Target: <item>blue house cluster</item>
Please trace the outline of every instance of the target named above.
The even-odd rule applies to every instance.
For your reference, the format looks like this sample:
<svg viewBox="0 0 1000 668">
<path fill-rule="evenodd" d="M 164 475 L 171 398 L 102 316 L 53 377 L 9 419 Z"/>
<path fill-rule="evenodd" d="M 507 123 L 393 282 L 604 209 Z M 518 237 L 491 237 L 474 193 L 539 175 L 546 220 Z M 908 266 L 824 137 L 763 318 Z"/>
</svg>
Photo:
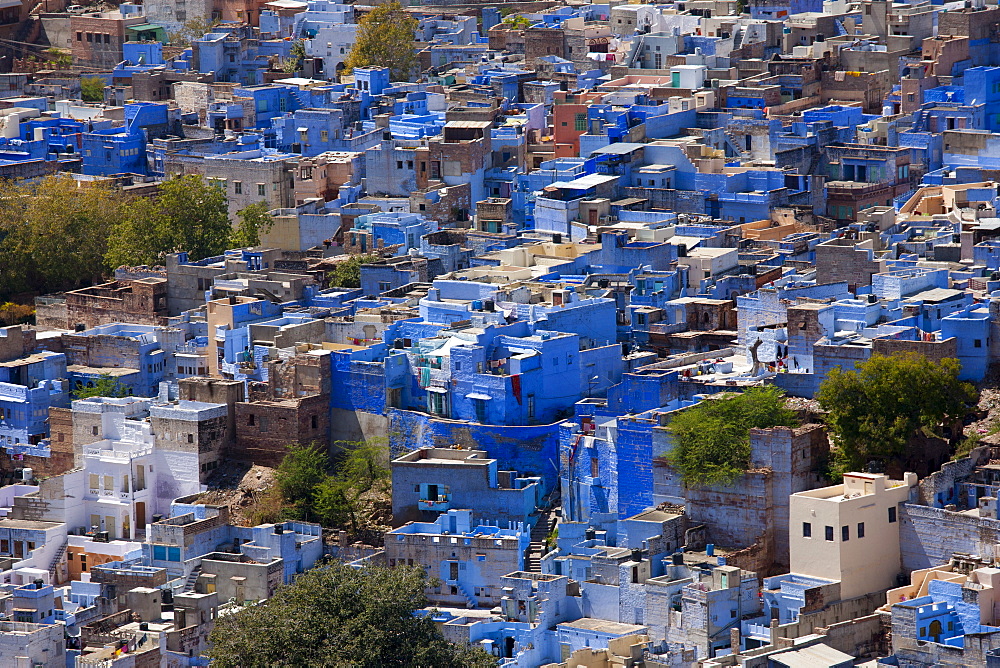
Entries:
<svg viewBox="0 0 1000 668">
<path fill-rule="evenodd" d="M 502 666 L 879 666 L 1000 665 L 1000 452 L 991 384 L 1000 354 L 1000 80 L 1000 8 L 982 3 L 783 0 L 749 3 L 587 4 L 531 8 L 408 6 L 415 23 L 413 68 L 346 67 L 369 7 L 316 0 L 182 10 L 157 0 L 109 12 L 66 10 L 75 71 L 0 74 L 0 178 L 28 180 L 65 172 L 80 189 L 108 180 L 130 197 L 155 196 L 162 181 L 196 174 L 223 192 L 234 224 L 245 207 L 263 202 L 272 216 L 257 245 L 203 258 L 176 247 L 159 266 L 118 267 L 100 283 L 36 298 L 34 323 L 0 327 L 0 588 L 11 597 L 0 624 L 0 660 L 16 645 L 24 665 L 207 665 L 215 617 L 264 600 L 326 555 L 357 566 L 421 566 L 431 578 L 424 610 L 447 640 L 482 648 Z M 896 353 L 957 360 L 959 378 L 986 388 L 977 413 L 933 434 L 928 429 L 899 466 L 826 477 L 833 450 L 816 399 L 830 373 Z M 383 446 L 391 480 L 391 507 L 366 531 L 293 521 L 253 525 L 241 503 L 268 490 L 290 444 L 317 445 L 335 458 L 359 441 Z M 765 385 L 781 389 L 801 424 L 749 431 L 747 471 L 727 484 L 689 485 L 673 462 L 673 417 L 697 404 Z M 199 20 L 208 32 L 166 45 L 164 31 Z"/>
</svg>

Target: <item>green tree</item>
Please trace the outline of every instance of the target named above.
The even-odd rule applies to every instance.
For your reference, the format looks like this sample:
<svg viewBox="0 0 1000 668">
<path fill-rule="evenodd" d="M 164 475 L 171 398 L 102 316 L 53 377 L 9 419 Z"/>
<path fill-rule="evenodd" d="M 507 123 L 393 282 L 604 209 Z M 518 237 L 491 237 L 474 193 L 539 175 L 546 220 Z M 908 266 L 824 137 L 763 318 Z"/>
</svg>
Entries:
<svg viewBox="0 0 1000 668">
<path fill-rule="evenodd" d="M 343 442 L 341 456 L 335 467 L 336 472 L 321 482 L 314 490 L 312 507 L 317 521 L 328 527 L 350 526 L 352 531 L 358 531 L 358 517 L 362 510 L 362 498 L 377 487 L 388 492 L 390 474 L 387 445 L 383 443 L 362 441 L 358 442 Z"/>
<path fill-rule="evenodd" d="M 127 388 L 120 383 L 117 379 L 108 374 L 101 374 L 92 385 L 84 386 L 78 380 L 78 385 L 73 393 L 74 399 L 85 399 L 91 397 L 123 397 L 128 394 Z"/>
<path fill-rule="evenodd" d="M 109 238 L 122 217 L 120 189 L 107 182 L 94 182 L 82 187 L 69 175 L 59 174 L 29 182 L 0 181 L 0 301 L 20 293 L 41 293 L 78 288 L 100 280 L 107 274 L 108 268 L 104 260 Z"/>
<path fill-rule="evenodd" d="M 72 65 L 72 56 L 69 50 L 52 47 L 45 50 L 45 54 L 54 67 L 58 69 L 69 69 Z"/>
<path fill-rule="evenodd" d="M 296 518 L 311 521 L 314 517 L 313 499 L 316 487 L 328 477 L 329 457 L 316 443 L 308 445 L 294 445 L 289 447 L 289 451 L 283 459 L 275 474 L 276 485 L 284 501 L 292 505 L 292 513 Z"/>
<path fill-rule="evenodd" d="M 854 370 L 833 367 L 816 396 L 821 406 L 828 411 L 827 422 L 836 448 L 834 466 L 836 472 L 877 468 L 905 459 L 908 445 L 920 431 L 936 431 L 944 424 L 963 418 L 978 398 L 978 393 L 972 385 L 958 379 L 961 366 L 958 360 L 950 358 L 935 362 L 915 352 L 889 356 L 875 355 Z"/>
<path fill-rule="evenodd" d="M 729 394 L 716 398 L 707 399 L 675 415 L 668 426 L 675 445 L 667 455 L 668 461 L 680 472 L 685 485 L 692 486 L 731 483 L 749 468 L 751 453 L 749 430 L 753 428 L 768 428 L 778 426 L 797 426 L 799 422 L 794 411 L 785 407 L 784 393 L 775 386 L 748 389 L 740 394 Z"/>
<path fill-rule="evenodd" d="M 504 19 L 502 23 L 506 28 L 516 30 L 522 30 L 530 27 L 531 21 L 525 17 L 518 14 L 511 14 Z"/>
<path fill-rule="evenodd" d="M 270 231 L 274 223 L 274 219 L 270 212 L 270 207 L 267 202 L 262 201 L 251 204 L 237 212 L 240 221 L 233 233 L 229 245 L 234 248 L 246 248 L 255 247 L 261 244 L 261 234 L 265 234 Z"/>
<path fill-rule="evenodd" d="M 394 0 L 377 6 L 359 20 L 356 41 L 349 54 L 345 64 L 348 71 L 360 67 L 389 67 L 393 81 L 408 81 L 416 64 L 416 55 L 414 49 L 414 35 L 419 23 L 402 6 L 398 1 Z"/>
<path fill-rule="evenodd" d="M 301 70 L 302 66 L 307 54 L 302 40 L 296 40 L 292 45 L 290 51 L 290 57 L 282 62 L 282 70 L 287 73 L 293 74 Z"/>
<path fill-rule="evenodd" d="M 408 567 L 388 568 L 374 566 L 357 569 L 341 564 L 326 564 L 300 574 L 292 585 L 281 587 L 269 601 L 219 618 L 211 635 L 212 648 L 209 653 L 214 668 L 253 668 L 297 666 L 368 668 L 430 666 L 437 668 L 483 668 L 496 665 L 496 659 L 481 650 L 455 646 L 445 640 L 429 616 L 418 616 L 413 614 L 428 604 L 424 592 L 429 583 L 422 570 Z"/>
<path fill-rule="evenodd" d="M 103 102 L 104 98 L 104 89 L 106 85 L 106 81 L 100 77 L 83 77 L 80 82 L 81 86 L 81 99 L 85 102 Z"/>
<path fill-rule="evenodd" d="M 376 262 L 381 259 L 378 255 L 370 254 L 363 254 L 361 255 L 353 255 L 348 259 L 338 262 L 328 274 L 328 281 L 331 286 L 347 288 L 359 288 L 361 284 L 360 265 Z"/>
<path fill-rule="evenodd" d="M 326 527 L 350 527 L 351 531 L 356 531 L 358 527 L 357 506 L 357 498 L 348 481 L 333 476 L 329 476 L 320 482 L 313 490 L 312 505 L 316 521 Z"/>
<path fill-rule="evenodd" d="M 167 38 L 171 45 L 185 47 L 189 46 L 191 42 L 201 38 L 207 33 L 211 32 L 213 28 L 219 24 L 219 20 L 208 21 L 203 18 L 197 17 L 187 21 L 176 31 L 168 33 Z"/>
<path fill-rule="evenodd" d="M 221 254 L 229 247 L 232 231 L 228 216 L 227 198 L 222 189 L 208 183 L 200 175 L 190 174 L 171 178 L 161 184 L 159 194 L 155 198 L 138 198 L 124 207 L 123 219 L 114 231 L 106 257 L 108 264 L 113 267 L 122 265 L 161 264 L 166 254 L 185 250 L 192 261 Z"/>
</svg>

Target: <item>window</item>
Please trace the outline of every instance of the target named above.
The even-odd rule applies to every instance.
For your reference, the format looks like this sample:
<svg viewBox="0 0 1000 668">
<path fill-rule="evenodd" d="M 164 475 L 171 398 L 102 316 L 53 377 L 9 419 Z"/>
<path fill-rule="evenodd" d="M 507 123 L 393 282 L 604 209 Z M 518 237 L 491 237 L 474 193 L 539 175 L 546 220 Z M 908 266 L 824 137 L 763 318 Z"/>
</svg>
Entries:
<svg viewBox="0 0 1000 668">
<path fill-rule="evenodd" d="M 0 540 L 0 552 L 5 554 L 9 553 L 9 540 L 5 539 Z"/>
<path fill-rule="evenodd" d="M 983 347 L 982 346 L 982 340 L 978 339 L 975 339 L 974 342 L 974 347 L 979 348 Z"/>
<path fill-rule="evenodd" d="M 312 416 L 311 417 L 311 428 L 315 430 L 316 429 L 318 428 L 318 416 L 314 415 Z"/>
<path fill-rule="evenodd" d="M 98 434 L 98 426 L 93 426 L 92 429 L 92 435 L 97 436 Z"/>
<path fill-rule="evenodd" d="M 255 426 L 255 417 L 257 417 L 253 414 L 248 415 L 248 426 Z"/>
<path fill-rule="evenodd" d="M 849 533 L 849 526 L 845 525 L 846 526 L 842 526 L 842 541 L 845 542 L 849 541 L 850 538 Z"/>
<path fill-rule="evenodd" d="M 329 131 L 327 130 L 321 130 L 320 135 L 321 142 L 324 143 L 328 142 L 329 138 Z"/>
<path fill-rule="evenodd" d="M 127 473 L 122 476 L 122 482 L 121 491 L 127 493 L 130 491 L 130 477 Z"/>
<path fill-rule="evenodd" d="M 108 491 L 112 491 L 114 489 L 113 476 L 109 475 L 105 475 L 103 480 L 104 490 Z"/>
<path fill-rule="evenodd" d="M 825 526 L 825 540 L 832 542 L 834 539 L 834 531 L 832 526 Z"/>
<path fill-rule="evenodd" d="M 265 184 L 261 183 L 258 183 L 257 186 L 258 196 L 263 197 L 267 196 L 266 195 L 266 189 Z"/>
<path fill-rule="evenodd" d="M 859 539 L 865 537 L 865 526 L 864 522 L 857 523 L 857 536 Z"/>
<path fill-rule="evenodd" d="M 535 416 L 535 394 L 527 394 L 527 415 L 529 419 L 533 419 Z"/>
<path fill-rule="evenodd" d="M 189 433 L 188 435 L 187 433 L 187 442 L 189 443 L 193 443 L 194 441 L 193 434 Z"/>
<path fill-rule="evenodd" d="M 803 522 L 802 529 L 802 533 L 803 537 L 811 537 L 811 523 L 807 522 Z"/>
<path fill-rule="evenodd" d="M 587 129 L 587 113 L 576 113 L 574 121 L 574 128 L 576 131 L 585 132 Z"/>
<path fill-rule="evenodd" d="M 95 474 L 89 474 L 89 481 L 90 489 L 95 490 L 99 489 L 99 475 Z"/>
<path fill-rule="evenodd" d="M 234 190 L 234 194 L 238 194 L 236 195 L 242 194 L 242 182 L 240 181 L 234 181 L 233 184 Z"/>
<path fill-rule="evenodd" d="M 598 478 L 600 474 L 599 471 L 599 459 L 596 457 L 591 457 L 591 461 L 590 466 L 591 472 L 590 474 L 592 478 Z"/>
<path fill-rule="evenodd" d="M 895 523 L 897 518 L 895 506 L 888 509 L 888 519 L 889 523 Z"/>
<path fill-rule="evenodd" d="M 76 40 L 78 41 L 82 41 L 82 32 L 77 32 L 76 35 Z"/>
</svg>

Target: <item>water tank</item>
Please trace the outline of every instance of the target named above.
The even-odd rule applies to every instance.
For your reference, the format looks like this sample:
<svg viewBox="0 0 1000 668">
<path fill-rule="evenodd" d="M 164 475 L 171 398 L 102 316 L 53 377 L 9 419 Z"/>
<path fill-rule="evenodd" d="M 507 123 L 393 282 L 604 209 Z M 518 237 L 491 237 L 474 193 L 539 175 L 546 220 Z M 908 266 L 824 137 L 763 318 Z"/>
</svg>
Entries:
<svg viewBox="0 0 1000 668">
<path fill-rule="evenodd" d="M 473 300 L 472 303 L 472 309 L 476 311 L 482 311 L 483 309 L 483 301 L 481 300 Z"/>
<path fill-rule="evenodd" d="M 707 544 L 706 547 L 706 555 L 710 557 L 715 555 L 714 554 L 714 548 L 715 548 L 714 544 Z"/>
<path fill-rule="evenodd" d="M 494 300 L 490 299 L 483 300 L 483 307 L 485 311 L 489 312 L 493 312 L 495 308 Z"/>
<path fill-rule="evenodd" d="M 672 554 L 672 565 L 683 565 L 684 561 L 684 556 L 682 552 L 679 551 Z"/>
<path fill-rule="evenodd" d="M 33 470 L 30 468 L 24 468 L 22 471 L 22 478 L 25 482 L 33 480 Z"/>
<path fill-rule="evenodd" d="M 553 233 L 552 237 L 553 243 L 559 244 L 562 243 L 562 234 L 560 233 Z"/>
</svg>

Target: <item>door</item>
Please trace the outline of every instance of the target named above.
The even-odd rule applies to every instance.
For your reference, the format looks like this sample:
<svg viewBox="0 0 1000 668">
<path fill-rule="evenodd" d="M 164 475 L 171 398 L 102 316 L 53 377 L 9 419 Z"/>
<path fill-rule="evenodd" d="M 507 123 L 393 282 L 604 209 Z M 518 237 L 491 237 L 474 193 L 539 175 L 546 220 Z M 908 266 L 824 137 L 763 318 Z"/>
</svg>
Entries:
<svg viewBox="0 0 1000 668">
<path fill-rule="evenodd" d="M 598 225 L 598 211 L 592 208 L 589 212 L 589 225 L 594 226 Z"/>
<path fill-rule="evenodd" d="M 449 580 L 454 581 L 458 579 L 459 568 L 459 564 L 456 562 L 449 562 Z"/>
<path fill-rule="evenodd" d="M 145 489 L 145 484 L 144 465 L 138 465 L 136 472 L 136 479 L 135 491 L 140 491 Z"/>
<path fill-rule="evenodd" d="M 145 502 L 138 502 L 135 504 L 136 526 L 137 533 L 138 532 L 144 531 L 146 526 L 146 507 Z"/>
</svg>

